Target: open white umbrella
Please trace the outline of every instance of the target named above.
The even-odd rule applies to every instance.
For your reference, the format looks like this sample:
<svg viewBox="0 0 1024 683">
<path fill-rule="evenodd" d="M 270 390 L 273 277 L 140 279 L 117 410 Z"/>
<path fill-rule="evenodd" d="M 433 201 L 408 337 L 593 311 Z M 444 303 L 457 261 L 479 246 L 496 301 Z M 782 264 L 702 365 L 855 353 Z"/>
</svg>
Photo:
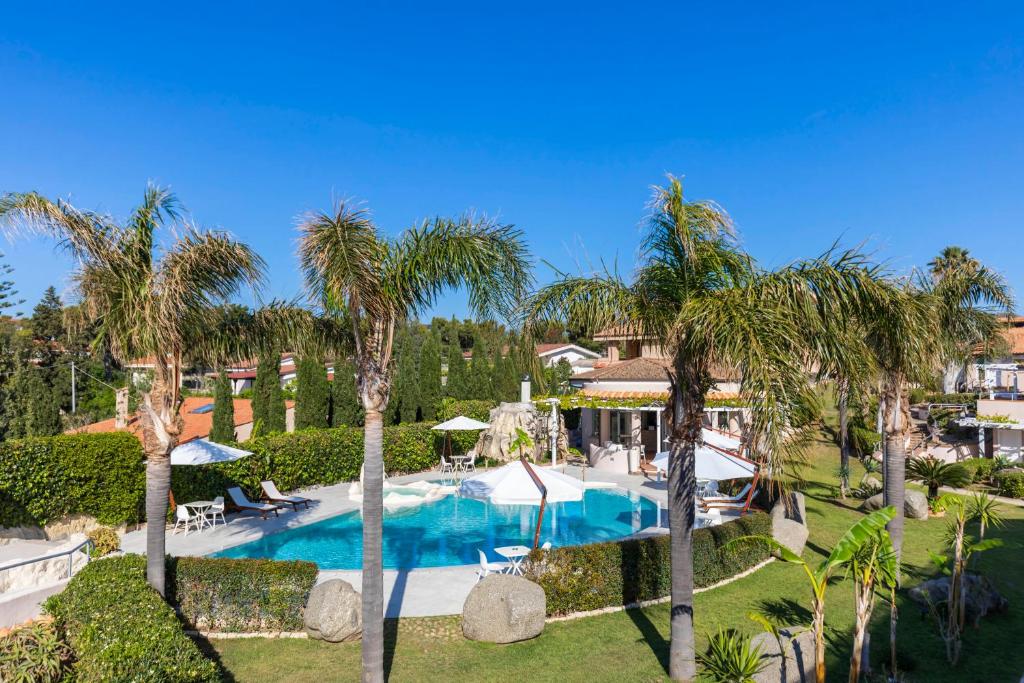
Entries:
<svg viewBox="0 0 1024 683">
<path fill-rule="evenodd" d="M 725 481 L 723 480 L 754 478 L 757 468 L 756 464 L 745 459 L 727 454 L 707 446 L 701 446 L 697 448 L 695 462 L 695 478 L 703 480 Z M 651 462 L 653 466 L 662 471 L 667 471 L 669 462 L 670 452 L 666 451 L 657 454 Z"/>
<path fill-rule="evenodd" d="M 515 461 L 499 468 L 464 479 L 459 488 L 460 495 L 480 499 L 488 499 L 497 504 L 522 505 L 541 505 L 542 493 L 530 475 L 526 465 L 519 461 Z M 547 502 L 568 502 L 583 500 L 584 484 L 579 480 L 554 470 L 530 465 L 530 467 L 547 490 Z"/>
<path fill-rule="evenodd" d="M 433 430 L 442 431 L 468 431 L 485 429 L 491 426 L 487 423 L 463 416 L 458 416 L 432 427 Z"/>
<path fill-rule="evenodd" d="M 180 445 L 171 451 L 171 465 L 201 465 L 235 461 L 252 454 L 252 452 L 204 440 L 195 439 Z"/>
<path fill-rule="evenodd" d="M 701 430 L 704 443 L 719 449 L 728 451 L 738 454 L 742 448 L 742 441 L 725 433 L 710 429 L 705 428 Z"/>
</svg>

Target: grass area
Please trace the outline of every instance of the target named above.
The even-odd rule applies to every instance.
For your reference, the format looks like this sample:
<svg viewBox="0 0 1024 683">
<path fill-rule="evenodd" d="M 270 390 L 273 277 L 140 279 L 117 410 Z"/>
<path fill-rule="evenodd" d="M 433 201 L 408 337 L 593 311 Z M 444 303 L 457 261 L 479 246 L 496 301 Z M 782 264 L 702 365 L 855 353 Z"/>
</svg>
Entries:
<svg viewBox="0 0 1024 683">
<path fill-rule="evenodd" d="M 550 624 L 538 639 L 505 647 L 474 643 L 462 639 L 458 618 L 410 619 L 389 623 L 385 665 L 393 681 L 476 680 L 511 681 L 665 681 L 669 613 L 667 605 Z M 977 567 L 991 579 L 1012 604 L 1008 614 L 984 618 L 979 629 L 967 629 L 961 661 L 955 670 L 949 666 L 933 619 L 901 595 L 898 634 L 900 660 L 909 682 L 1018 681 L 1024 670 L 1024 648 L 1019 645 L 1024 629 L 1024 509 L 1004 507 L 1006 525 L 993 533 L 1014 547 L 998 548 L 979 555 Z M 238 683 L 285 681 L 358 681 L 361 661 L 358 644 L 329 645 L 313 641 L 256 639 L 212 642 L 224 666 Z M 755 634 L 760 628 L 745 616 L 753 610 L 773 615 L 780 623 L 809 623 L 809 590 L 801 568 L 776 561 L 746 579 L 696 596 L 695 615 L 700 647 L 706 645 L 705 634 L 724 626 Z M 860 515 L 854 508 L 859 501 L 834 501 L 838 452 L 823 436 L 805 473 L 810 539 L 804 556 L 809 562 L 821 561 L 838 538 Z M 829 587 L 826 606 L 829 680 L 845 681 L 854 613 L 851 581 L 840 581 Z M 935 519 L 924 521 L 906 520 L 903 576 L 908 587 L 936 574 L 927 551 L 940 552 L 946 521 Z M 879 601 L 873 620 L 872 662 L 878 667 L 888 658 L 888 609 Z"/>
</svg>

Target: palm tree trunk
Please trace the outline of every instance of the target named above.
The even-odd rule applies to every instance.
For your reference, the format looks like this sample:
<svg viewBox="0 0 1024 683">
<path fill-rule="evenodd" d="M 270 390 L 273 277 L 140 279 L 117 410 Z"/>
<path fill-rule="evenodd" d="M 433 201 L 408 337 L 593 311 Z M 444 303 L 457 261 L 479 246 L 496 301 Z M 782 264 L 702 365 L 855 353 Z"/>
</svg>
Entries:
<svg viewBox="0 0 1024 683">
<path fill-rule="evenodd" d="M 895 593 L 895 589 L 890 587 L 889 601 L 890 605 L 890 632 L 889 636 L 890 646 L 890 680 L 899 680 L 897 674 L 897 651 L 896 647 L 897 639 L 897 626 L 898 614 Z"/>
<path fill-rule="evenodd" d="M 840 467 L 840 496 L 845 499 L 850 487 L 850 455 L 848 413 L 849 383 L 845 380 L 840 380 L 838 386 L 838 413 L 839 423 Z"/>
<path fill-rule="evenodd" d="M 895 516 L 887 525 L 897 558 L 901 557 L 904 523 L 905 481 L 906 457 L 905 434 L 906 426 L 904 398 L 902 389 L 903 383 L 901 378 L 889 378 L 883 390 L 883 400 L 886 412 L 884 423 L 885 436 L 884 465 L 884 505 L 895 507 Z"/>
<path fill-rule="evenodd" d="M 171 469 L 169 451 L 155 449 L 147 453 L 145 510 L 146 508 L 146 533 L 147 581 L 162 596 L 166 596 L 165 569 L 166 535 L 166 519 L 169 503 L 169 497 Z"/>
<path fill-rule="evenodd" d="M 671 570 L 671 599 L 669 676 L 674 681 L 693 681 L 696 676 L 696 668 L 693 611 L 693 594 L 694 586 L 692 536 L 695 518 L 695 461 L 696 445 L 701 436 L 702 421 L 705 396 L 698 372 L 693 368 L 677 366 L 673 433 L 668 478 L 668 494 Z"/>
<path fill-rule="evenodd" d="M 362 679 L 364 683 L 383 683 L 384 633 L 384 607 L 382 559 L 383 489 L 383 416 L 380 410 L 369 408 L 365 412 L 364 449 L 363 498 L 362 609 L 363 632 L 362 639 Z"/>
<path fill-rule="evenodd" d="M 815 598 L 813 604 L 812 629 L 815 640 L 815 675 L 816 683 L 826 683 L 825 645 L 824 634 L 824 594 L 819 598 Z"/>
<path fill-rule="evenodd" d="M 874 585 L 857 581 L 855 587 L 855 624 L 849 676 L 849 683 L 858 683 L 860 677 L 865 636 L 867 631 L 872 609 Z"/>
</svg>

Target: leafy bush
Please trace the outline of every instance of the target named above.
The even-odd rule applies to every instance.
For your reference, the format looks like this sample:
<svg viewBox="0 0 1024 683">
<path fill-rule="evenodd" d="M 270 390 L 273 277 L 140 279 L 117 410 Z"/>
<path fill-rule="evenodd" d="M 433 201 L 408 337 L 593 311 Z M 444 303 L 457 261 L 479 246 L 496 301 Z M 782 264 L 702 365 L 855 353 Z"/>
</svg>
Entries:
<svg viewBox="0 0 1024 683">
<path fill-rule="evenodd" d="M 527 564 L 527 576 L 543 587 L 547 597 L 548 615 L 561 615 L 659 598 L 668 595 L 671 587 L 670 540 L 668 535 L 647 538 L 560 548 L 547 551 L 535 551 Z M 768 548 L 758 544 L 739 544 L 725 550 L 723 546 L 735 538 L 747 535 L 771 535 L 771 520 L 765 513 L 755 513 L 746 517 L 714 527 L 698 529 L 693 532 L 694 582 L 696 587 L 708 586 L 730 577 L 755 565 L 769 557 Z"/>
<path fill-rule="evenodd" d="M 697 660 L 702 666 L 700 678 L 715 683 L 745 683 L 754 681 L 756 676 L 769 665 L 762 652 L 761 646 L 751 648 L 751 637 L 732 630 L 721 629 L 715 634 L 709 634 L 707 652 L 697 654 Z"/>
<path fill-rule="evenodd" d="M 168 559 L 169 585 L 173 587 L 169 598 L 177 604 L 184 620 L 198 629 L 213 631 L 255 632 L 262 631 L 298 631 L 303 629 L 302 610 L 317 577 L 318 569 L 314 562 L 286 562 L 273 560 L 183 557 Z"/>
<path fill-rule="evenodd" d="M 260 481 L 272 479 L 283 492 L 316 485 L 329 485 L 358 479 L 363 459 L 363 429 L 359 427 L 337 427 L 329 429 L 314 429 L 268 435 L 250 440 L 245 445 L 254 455 L 232 462 L 201 466 L 172 468 L 172 488 L 177 500 L 209 499 L 224 494 L 227 487 L 237 484 L 252 496 L 260 493 Z M 389 475 L 419 472 L 437 467 L 445 434 L 430 429 L 434 423 L 423 422 L 384 427 L 384 464 Z M 451 436 L 455 452 L 461 452 L 477 440 L 477 432 L 452 432 Z"/>
<path fill-rule="evenodd" d="M 933 499 L 937 497 L 939 488 L 943 486 L 954 487 L 963 487 L 972 481 L 971 474 L 958 463 L 947 463 L 933 457 L 918 457 L 910 458 L 906 465 L 906 478 L 924 484 L 928 490 L 928 498 Z"/>
<path fill-rule="evenodd" d="M 993 477 L 994 483 L 998 490 L 1000 495 L 1015 498 L 1024 498 L 1024 472 L 1011 470 L 997 472 Z"/>
<path fill-rule="evenodd" d="M 94 517 L 102 524 L 115 525 L 139 521 L 143 512 L 145 477 L 141 444 L 135 436 L 125 433 L 102 433 L 30 438 L 0 443 L 0 526 L 41 525 L 68 515 L 82 514 Z"/>
<path fill-rule="evenodd" d="M 220 681 L 220 674 L 215 664 L 203 656 L 196 645 L 184 632 L 175 612 L 145 581 L 145 557 L 136 554 L 103 559 L 90 563 L 75 576 L 63 592 L 48 599 L 44 609 L 53 616 L 77 657 L 73 670 L 77 683 L 120 681 L 165 681 L 169 683 L 198 683 Z"/>
<path fill-rule="evenodd" d="M 879 447 L 881 442 L 881 435 L 874 430 L 862 427 L 852 426 L 849 430 L 849 437 L 850 445 L 855 454 L 861 457 L 871 456 Z"/>
<path fill-rule="evenodd" d="M 72 655 L 71 650 L 60 638 L 52 624 L 45 622 L 35 622 L 29 625 L 17 628 L 0 637 L 0 680 L 9 683 L 48 683 L 60 681 L 69 666 Z"/>
<path fill-rule="evenodd" d="M 969 475 L 973 483 L 984 483 L 990 480 L 995 469 L 994 467 L 995 463 L 992 459 L 978 457 L 976 458 L 968 458 L 958 463 Z"/>
<path fill-rule="evenodd" d="M 448 397 L 441 400 L 437 407 L 437 422 L 443 422 L 461 415 L 467 417 L 484 422 L 489 422 L 490 416 L 490 410 L 496 407 L 497 403 L 491 400 L 461 399 L 456 399 Z"/>
<path fill-rule="evenodd" d="M 88 532 L 87 537 L 93 544 L 92 556 L 98 558 L 114 552 L 120 549 L 120 539 L 116 531 L 109 527 L 98 527 Z"/>
</svg>

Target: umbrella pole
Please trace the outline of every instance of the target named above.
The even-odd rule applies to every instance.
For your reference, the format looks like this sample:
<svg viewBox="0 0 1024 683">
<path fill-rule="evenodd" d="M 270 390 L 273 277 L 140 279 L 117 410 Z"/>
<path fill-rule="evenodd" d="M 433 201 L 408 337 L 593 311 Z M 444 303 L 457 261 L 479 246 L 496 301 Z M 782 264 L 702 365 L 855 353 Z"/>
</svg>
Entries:
<svg viewBox="0 0 1024 683">
<path fill-rule="evenodd" d="M 534 550 L 538 547 L 540 531 L 546 505 L 547 490 L 543 483 L 535 472 L 530 464 L 521 453 L 520 458 L 523 466 L 541 494 L 541 499 L 539 515 L 535 531 L 534 544 Z"/>
<path fill-rule="evenodd" d="M 533 549 L 537 549 L 539 544 L 539 537 L 544 516 L 546 504 L 546 490 L 542 495 L 540 506 L 539 514 L 535 531 L 535 535 L 533 543 Z"/>
</svg>

